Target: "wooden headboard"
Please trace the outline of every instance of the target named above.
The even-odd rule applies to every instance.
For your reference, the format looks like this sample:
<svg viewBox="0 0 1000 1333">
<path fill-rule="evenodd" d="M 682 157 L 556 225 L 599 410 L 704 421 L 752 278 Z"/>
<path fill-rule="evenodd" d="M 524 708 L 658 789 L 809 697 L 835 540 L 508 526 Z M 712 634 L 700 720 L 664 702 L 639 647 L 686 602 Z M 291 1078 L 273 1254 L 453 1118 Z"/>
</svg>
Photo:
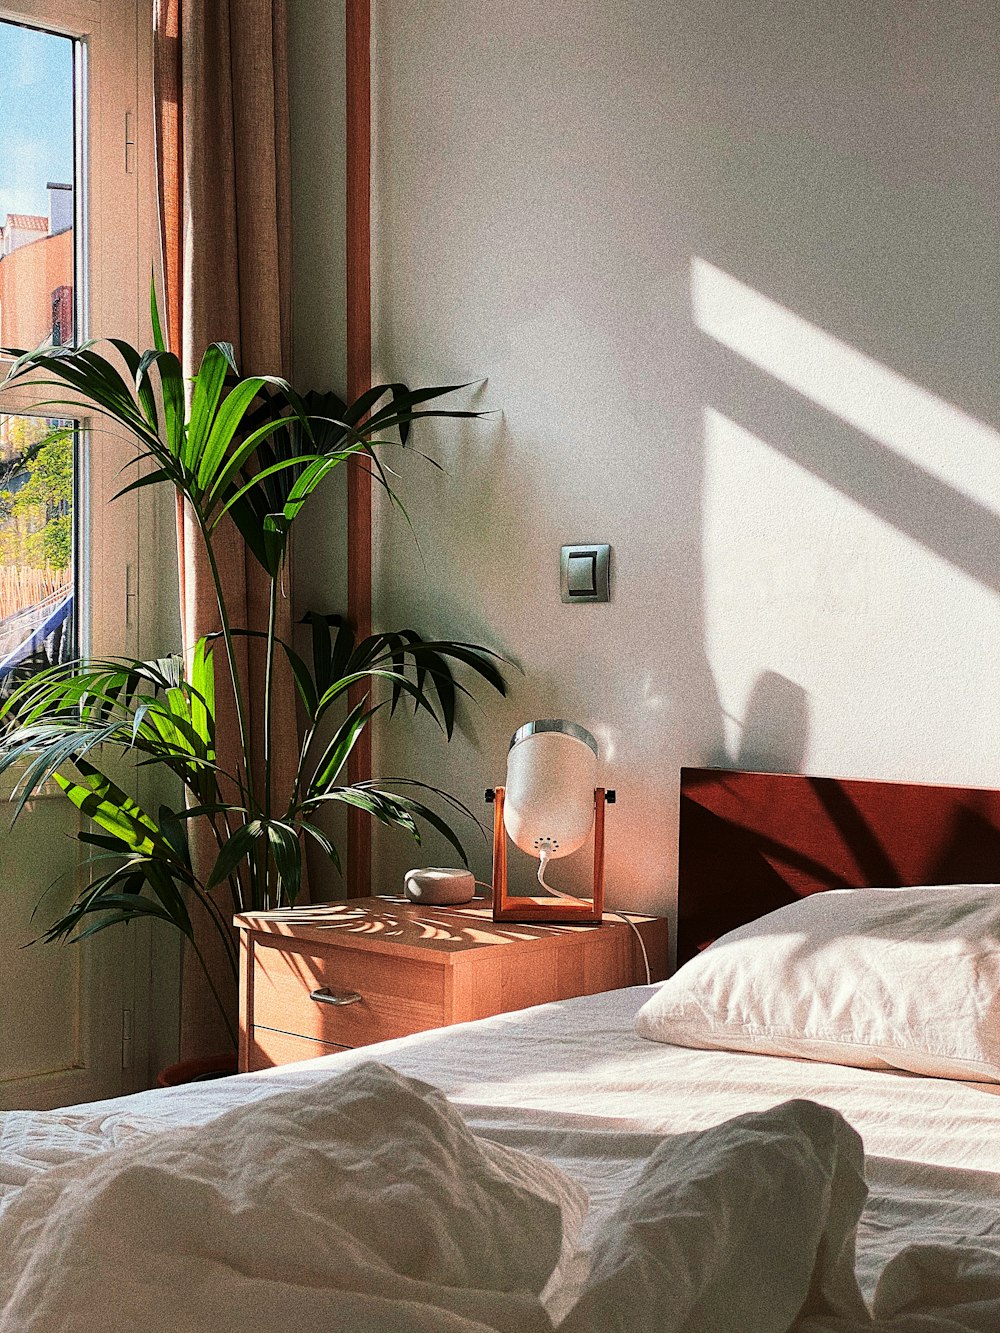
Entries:
<svg viewBox="0 0 1000 1333">
<path fill-rule="evenodd" d="M 1000 882 L 1000 791 L 981 789 L 703 769 L 681 769 L 678 898 L 678 964 L 683 963 L 718 936 L 800 897 L 830 888 Z"/>
</svg>

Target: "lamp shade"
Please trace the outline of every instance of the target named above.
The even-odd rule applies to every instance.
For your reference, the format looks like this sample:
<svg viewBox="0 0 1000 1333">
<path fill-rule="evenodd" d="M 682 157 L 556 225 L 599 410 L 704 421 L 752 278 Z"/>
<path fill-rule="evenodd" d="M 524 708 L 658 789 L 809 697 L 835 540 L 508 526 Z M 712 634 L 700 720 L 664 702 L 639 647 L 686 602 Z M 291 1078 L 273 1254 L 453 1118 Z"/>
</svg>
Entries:
<svg viewBox="0 0 1000 1333">
<path fill-rule="evenodd" d="M 589 836 L 593 824 L 598 755 L 597 741 L 583 726 L 561 719 L 544 719 L 525 724 L 513 735 L 508 756 L 503 818 L 508 836 L 524 853 L 546 860 L 563 858 L 578 850 Z"/>
</svg>

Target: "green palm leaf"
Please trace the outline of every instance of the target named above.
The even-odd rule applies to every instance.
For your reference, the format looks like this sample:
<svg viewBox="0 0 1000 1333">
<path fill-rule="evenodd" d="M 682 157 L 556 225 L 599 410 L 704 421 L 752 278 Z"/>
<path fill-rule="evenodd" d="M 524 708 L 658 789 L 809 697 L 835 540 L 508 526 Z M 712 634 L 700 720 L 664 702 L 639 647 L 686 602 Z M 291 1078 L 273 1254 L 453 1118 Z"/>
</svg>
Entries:
<svg viewBox="0 0 1000 1333">
<path fill-rule="evenodd" d="M 78 758 L 74 763 L 82 775 L 82 782 L 76 782 L 58 773 L 54 775 L 55 780 L 71 802 L 85 815 L 122 842 L 130 852 L 148 856 L 154 853 L 173 860 L 173 851 L 162 837 L 156 824 L 137 803 L 108 778 L 84 760 Z"/>
</svg>

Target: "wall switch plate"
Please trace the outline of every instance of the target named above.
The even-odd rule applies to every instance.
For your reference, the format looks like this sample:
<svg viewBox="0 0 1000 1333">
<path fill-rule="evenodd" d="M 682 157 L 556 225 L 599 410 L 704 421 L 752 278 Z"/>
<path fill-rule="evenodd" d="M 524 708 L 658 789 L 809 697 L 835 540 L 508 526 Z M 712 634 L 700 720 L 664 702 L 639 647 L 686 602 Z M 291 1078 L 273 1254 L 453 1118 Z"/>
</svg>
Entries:
<svg viewBox="0 0 1000 1333">
<path fill-rule="evenodd" d="M 561 548 L 560 568 L 561 584 L 561 598 L 564 603 L 583 602 L 606 602 L 610 600 L 610 546 L 606 544 L 577 544 Z"/>
</svg>

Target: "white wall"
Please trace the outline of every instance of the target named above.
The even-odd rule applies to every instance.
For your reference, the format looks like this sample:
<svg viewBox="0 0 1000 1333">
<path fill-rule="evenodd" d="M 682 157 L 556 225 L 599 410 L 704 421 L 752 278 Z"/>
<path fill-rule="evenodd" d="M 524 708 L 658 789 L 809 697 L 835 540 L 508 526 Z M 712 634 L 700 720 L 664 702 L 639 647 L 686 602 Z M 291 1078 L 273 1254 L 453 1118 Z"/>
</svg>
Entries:
<svg viewBox="0 0 1000 1333">
<path fill-rule="evenodd" d="M 376 748 L 382 772 L 416 771 L 481 808 L 482 787 L 502 780 L 508 734 L 528 717 L 564 715 L 588 725 L 607 747 L 606 781 L 620 792 L 609 822 L 609 896 L 621 906 L 669 908 L 675 874 L 677 774 L 681 764 L 732 764 L 855 776 L 997 784 L 1000 463 L 995 392 L 997 11 L 991 0 L 840 0 L 623 0 L 620 4 L 394 0 L 376 5 L 374 265 L 376 372 L 415 383 L 490 378 L 472 401 L 503 412 L 467 429 L 423 429 L 419 440 L 448 466 L 447 478 L 408 458 L 400 485 L 420 544 L 383 505 L 376 539 L 378 621 L 488 642 L 522 665 L 506 703 L 486 696 L 449 749 L 425 726 L 393 725 Z M 557 589 L 560 544 L 608 540 L 614 548 L 611 605 L 562 606 Z M 443 855 L 379 836 L 376 885 L 391 890 L 406 866 Z M 299 225 L 299 329 L 325 336 L 310 289 L 327 258 L 304 258 Z M 334 78 L 313 85 L 315 118 L 335 115 L 342 93 Z"/>
</svg>

